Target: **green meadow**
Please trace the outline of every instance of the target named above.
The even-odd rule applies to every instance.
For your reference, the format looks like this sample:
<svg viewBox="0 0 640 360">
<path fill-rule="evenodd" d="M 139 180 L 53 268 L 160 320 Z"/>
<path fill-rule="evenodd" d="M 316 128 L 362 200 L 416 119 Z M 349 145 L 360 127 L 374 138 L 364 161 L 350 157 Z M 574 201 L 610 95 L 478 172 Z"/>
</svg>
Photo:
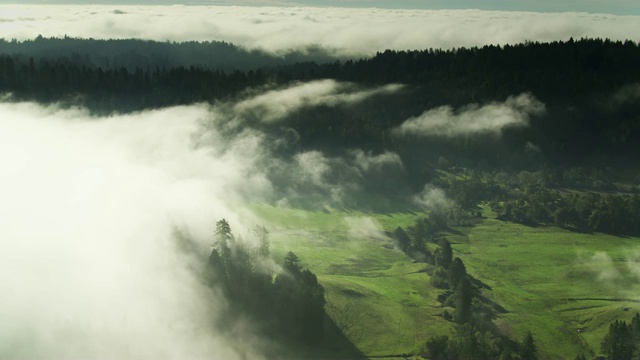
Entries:
<svg viewBox="0 0 640 360">
<path fill-rule="evenodd" d="M 542 227 L 534 228 L 496 220 L 490 217 L 478 225 L 465 231 L 463 236 L 449 236 L 455 251 L 464 261 L 470 274 L 488 284 L 492 289 L 486 295 L 507 309 L 498 322 L 506 334 L 521 338 L 529 329 L 535 336 L 544 359 L 573 358 L 577 354 L 593 355 L 599 353 L 601 340 L 608 329 L 609 324 L 616 319 L 629 319 L 640 310 L 638 280 L 634 253 L 640 248 L 640 239 L 619 237 L 600 234 L 583 234 L 564 230 L 554 227 Z"/>
<path fill-rule="evenodd" d="M 454 249 L 454 255 L 464 260 L 468 273 L 488 285 L 483 295 L 507 309 L 495 322 L 503 333 L 519 340 L 530 330 L 537 341 L 541 359 L 573 359 L 577 354 L 596 355 L 600 352 L 600 342 L 612 320 L 629 319 L 640 309 L 638 280 L 640 276 L 640 262 L 636 262 L 636 250 L 640 250 L 640 239 L 571 232 L 554 227 L 529 227 L 495 219 L 492 213 L 485 211 L 483 222 L 471 227 L 457 228 L 446 234 Z M 253 205 L 253 210 L 270 225 L 273 257 L 280 262 L 288 250 L 300 256 L 301 264 L 317 274 L 327 293 L 327 311 L 353 344 L 365 355 L 373 357 L 392 357 L 409 354 L 418 354 L 426 339 L 435 335 L 454 335 L 454 325 L 441 317 L 445 309 L 435 298 L 442 292 L 429 284 L 428 264 L 415 263 L 395 248 L 391 240 L 381 235 L 381 231 L 392 231 L 398 226 L 405 228 L 425 214 L 413 209 L 391 213 L 377 213 L 332 209 L 313 211 L 260 205 Z"/>
</svg>

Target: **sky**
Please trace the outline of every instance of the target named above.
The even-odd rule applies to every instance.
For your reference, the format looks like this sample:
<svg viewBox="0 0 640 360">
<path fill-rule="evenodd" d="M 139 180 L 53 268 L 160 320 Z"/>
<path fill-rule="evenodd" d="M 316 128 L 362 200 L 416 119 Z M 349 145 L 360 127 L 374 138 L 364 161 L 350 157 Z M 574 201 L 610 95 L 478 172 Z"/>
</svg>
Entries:
<svg viewBox="0 0 640 360">
<path fill-rule="evenodd" d="M 402 0 L 398 1 L 390 0 L 192 0 L 186 1 L 164 0 L 139 0 L 135 1 L 115 0 L 90 1 L 80 0 L 28 0 L 19 2 L 23 4 L 120 4 L 145 5 L 171 5 L 175 4 L 198 5 L 237 5 L 260 6 L 304 6 L 359 7 L 373 7 L 391 9 L 471 9 L 517 11 L 554 12 L 582 12 L 624 15 L 640 15 L 640 2 L 633 0 Z M 1 0 L 0 4 L 7 4 L 16 3 L 16 0 Z"/>
</svg>

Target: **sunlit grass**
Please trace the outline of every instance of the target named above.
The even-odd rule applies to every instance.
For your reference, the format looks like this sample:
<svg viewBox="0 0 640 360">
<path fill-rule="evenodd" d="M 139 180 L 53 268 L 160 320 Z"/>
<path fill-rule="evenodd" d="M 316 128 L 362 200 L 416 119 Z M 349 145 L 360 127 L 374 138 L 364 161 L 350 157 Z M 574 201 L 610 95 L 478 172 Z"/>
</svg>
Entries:
<svg viewBox="0 0 640 360">
<path fill-rule="evenodd" d="M 272 250 L 274 259 L 281 259 L 287 251 L 291 250 L 299 256 L 303 265 L 315 272 L 326 289 L 328 302 L 338 310 L 347 308 L 356 323 L 347 334 L 352 342 L 369 357 L 415 353 L 429 337 L 441 333 L 449 333 L 452 326 L 439 315 L 444 310 L 435 299 L 441 291 L 430 286 L 425 264 L 415 263 L 395 248 L 390 238 L 350 234 L 347 218 L 370 218 L 384 231 L 393 231 L 397 226 L 406 227 L 425 214 L 412 211 L 387 214 L 379 214 L 347 210 L 307 211 L 287 208 L 277 208 L 265 205 L 257 205 L 253 207 L 260 216 L 271 224 Z"/>
<path fill-rule="evenodd" d="M 544 356 L 558 355 L 571 358 L 580 353 L 599 353 L 601 340 L 613 319 L 630 319 L 640 308 L 639 304 L 624 301 L 582 300 L 575 299 L 624 299 L 635 296 L 632 289 L 638 285 L 624 265 L 628 253 L 640 246 L 639 239 L 618 237 L 600 234 L 582 234 L 551 227 L 540 227 L 534 228 L 487 218 L 482 224 L 467 230 L 467 236 L 452 238 L 455 254 L 462 257 L 470 273 L 492 287 L 489 297 L 510 311 L 502 317 L 508 323 L 513 335 L 521 339 L 528 330 L 534 333 Z M 615 268 L 620 276 L 616 284 L 598 278 Z M 613 259 L 610 263 L 594 256 L 598 252 L 606 253 Z M 630 307 L 629 311 L 623 311 L 623 307 Z"/>
<path fill-rule="evenodd" d="M 497 220 L 487 211 L 488 218 L 474 227 L 457 229 L 446 236 L 453 243 L 454 255 L 462 258 L 469 273 L 492 288 L 483 294 L 509 311 L 499 316 L 495 323 L 507 335 L 520 340 L 529 330 L 534 334 L 543 358 L 572 358 L 581 353 L 599 354 L 601 340 L 608 328 L 610 322 L 616 319 L 630 319 L 640 308 L 640 303 L 610 300 L 633 299 L 637 286 L 637 279 L 625 264 L 634 250 L 640 248 L 640 239 L 618 237 L 600 234 L 582 234 L 551 227 L 534 228 Z M 346 335 L 367 356 L 397 355 L 417 352 L 430 336 L 444 334 L 453 335 L 453 325 L 440 316 L 445 309 L 435 298 L 442 292 L 429 284 L 429 276 L 425 271 L 428 265 L 414 262 L 394 248 L 391 239 L 353 234 L 345 218 L 371 218 L 385 231 L 393 231 L 397 226 L 406 227 L 425 214 L 410 210 L 384 214 L 341 209 L 315 211 L 255 205 L 253 210 L 270 224 L 273 257 L 279 261 L 290 249 L 299 256 L 303 265 L 316 273 L 327 292 L 327 298 L 334 308 L 350 310 L 357 323 Z M 613 282 L 598 280 L 599 276 L 610 273 L 612 268 L 620 276 Z M 597 253 L 607 253 L 611 261 L 603 257 L 593 257 Z"/>
</svg>

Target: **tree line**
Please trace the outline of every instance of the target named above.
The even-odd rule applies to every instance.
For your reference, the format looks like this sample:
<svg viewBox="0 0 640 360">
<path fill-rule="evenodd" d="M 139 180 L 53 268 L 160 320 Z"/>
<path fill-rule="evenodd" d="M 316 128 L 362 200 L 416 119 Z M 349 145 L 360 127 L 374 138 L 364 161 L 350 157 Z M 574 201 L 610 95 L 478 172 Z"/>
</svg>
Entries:
<svg viewBox="0 0 640 360">
<path fill-rule="evenodd" d="M 301 144 L 308 149 L 360 148 L 373 151 L 393 151 L 400 154 L 414 174 L 444 154 L 454 163 L 486 164 L 490 166 L 532 167 L 548 163 L 607 161 L 612 164 L 626 164 L 640 155 L 640 105 L 635 99 L 634 87 L 640 80 L 640 49 L 637 43 L 594 39 L 585 39 L 545 43 L 529 42 L 521 44 L 440 50 L 383 51 L 370 58 L 324 62 L 321 49 L 314 60 L 281 65 L 256 62 L 256 68 L 237 70 L 204 63 L 224 59 L 230 44 L 156 43 L 137 40 L 44 39 L 22 42 L 0 41 L 0 92 L 13 94 L 15 99 L 84 105 L 96 113 L 124 112 L 198 102 L 212 102 L 240 97 L 246 89 L 264 86 L 283 86 L 293 83 L 326 78 L 349 82 L 364 88 L 391 83 L 406 84 L 405 89 L 350 106 L 321 106 L 302 109 L 281 122 L 301 135 Z M 419 138 L 399 138 L 390 131 L 406 120 L 434 107 L 449 105 L 456 109 L 472 103 L 481 104 L 504 101 L 507 97 L 528 91 L 545 104 L 548 112 L 531 122 L 528 128 L 506 129 L 501 142 L 490 136 L 475 136 L 456 139 L 428 136 L 429 141 Z M 122 56 L 146 58 L 143 62 L 121 60 L 102 63 L 85 57 L 75 50 L 85 46 L 97 53 L 106 53 L 113 47 L 127 49 Z M 185 56 L 179 61 L 165 61 L 152 55 L 157 49 L 159 54 L 198 54 L 192 62 Z M 69 43 L 64 49 L 47 55 L 43 49 L 56 42 Z M 522 145 L 529 141 L 541 150 L 535 156 Z M 299 122 L 299 118 L 314 118 L 314 122 Z"/>
<path fill-rule="evenodd" d="M 439 233 L 448 227 L 446 219 L 442 212 L 435 211 L 428 217 L 420 219 L 406 229 L 399 227 L 391 234 L 399 249 L 415 260 L 425 262 L 432 266 L 428 269 L 431 285 L 445 291 L 437 297 L 444 307 L 454 308 L 452 313 L 445 309 L 442 314 L 444 319 L 455 323 L 456 334 L 453 338 L 446 335 L 433 336 L 426 341 L 422 349 L 422 355 L 435 360 L 477 359 L 534 360 L 538 358 L 537 347 L 534 337 L 529 331 L 521 342 L 502 335 L 493 322 L 499 312 L 505 312 L 504 308 L 483 296 L 482 292 L 487 286 L 467 273 L 463 260 L 453 254 L 451 243 Z M 435 251 L 431 251 L 429 247 L 436 247 Z"/>
<path fill-rule="evenodd" d="M 615 186 L 616 174 L 607 175 L 602 172 L 583 168 L 569 168 L 563 172 L 546 167 L 536 172 L 526 171 L 516 172 L 509 174 L 497 171 L 476 171 L 466 168 L 462 176 L 451 176 L 435 179 L 434 183 L 443 188 L 449 197 L 467 211 L 472 211 L 480 204 L 485 204 L 494 211 L 498 219 L 514 222 L 530 226 L 550 225 L 581 232 L 599 232 L 617 235 L 640 235 L 640 225 L 637 220 L 640 212 L 640 196 L 638 187 L 621 184 Z M 633 178 L 627 177 L 625 181 L 633 183 Z M 580 174 L 578 179 L 573 174 Z"/>
</svg>

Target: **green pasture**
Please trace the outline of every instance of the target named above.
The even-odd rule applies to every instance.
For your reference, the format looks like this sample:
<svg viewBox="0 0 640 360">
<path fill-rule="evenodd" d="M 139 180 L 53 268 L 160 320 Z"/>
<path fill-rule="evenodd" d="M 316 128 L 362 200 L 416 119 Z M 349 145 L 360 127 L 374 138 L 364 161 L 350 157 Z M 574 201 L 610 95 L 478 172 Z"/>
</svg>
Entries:
<svg viewBox="0 0 640 360">
<path fill-rule="evenodd" d="M 461 230 L 465 235 L 449 236 L 455 256 L 460 256 L 467 268 L 468 272 L 491 287 L 491 291 L 486 291 L 487 296 L 504 307 L 509 312 L 501 316 L 499 323 L 505 333 L 520 339 L 530 330 L 538 342 L 543 359 L 573 359 L 579 352 L 588 355 L 599 354 L 600 342 L 611 322 L 617 319 L 629 319 L 640 310 L 640 287 L 635 252 L 640 249 L 640 239 L 619 237 L 600 234 L 583 234 L 552 227 L 542 227 L 534 228 L 489 218 L 475 227 Z"/>
<path fill-rule="evenodd" d="M 452 243 L 455 255 L 462 258 L 469 273 L 491 288 L 484 291 L 486 296 L 508 310 L 495 321 L 503 333 L 520 340 L 530 329 L 537 341 L 542 359 L 572 359 L 578 354 L 592 355 L 600 352 L 599 344 L 612 320 L 629 319 L 640 309 L 640 281 L 640 239 L 571 232 L 553 227 L 534 228 L 497 220 L 488 211 L 483 222 L 473 227 L 453 229 L 447 236 Z M 255 213 L 270 225 L 273 258 L 282 259 L 287 251 L 296 252 L 303 265 L 317 274 L 327 293 L 328 311 L 336 323 L 342 322 L 346 335 L 357 348 L 368 356 L 380 357 L 416 353 L 430 336 L 443 334 L 454 335 L 453 326 L 440 316 L 445 309 L 435 300 L 440 291 L 429 284 L 428 265 L 414 262 L 394 248 L 391 240 L 374 232 L 354 231 L 354 227 L 367 227 L 372 224 L 385 231 L 393 231 L 397 226 L 406 227 L 425 214 L 411 210 L 385 214 L 339 209 L 310 211 L 261 205 L 252 206 Z"/>
<path fill-rule="evenodd" d="M 440 291 L 430 286 L 425 264 L 415 263 L 394 247 L 390 239 L 378 235 L 354 232 L 354 227 L 376 224 L 383 231 L 393 231 L 397 226 L 406 227 L 425 214 L 411 211 L 388 214 L 376 214 L 347 210 L 308 211 L 288 208 L 278 208 L 266 205 L 256 205 L 253 210 L 271 225 L 272 256 L 276 259 L 282 259 L 287 251 L 293 251 L 301 260 L 302 265 L 317 274 L 327 293 L 328 311 L 334 319 L 348 324 L 345 333 L 358 349 L 368 356 L 390 356 L 415 353 L 429 337 L 441 333 L 449 333 L 453 326 L 439 316 L 444 310 L 436 300 Z"/>
</svg>

